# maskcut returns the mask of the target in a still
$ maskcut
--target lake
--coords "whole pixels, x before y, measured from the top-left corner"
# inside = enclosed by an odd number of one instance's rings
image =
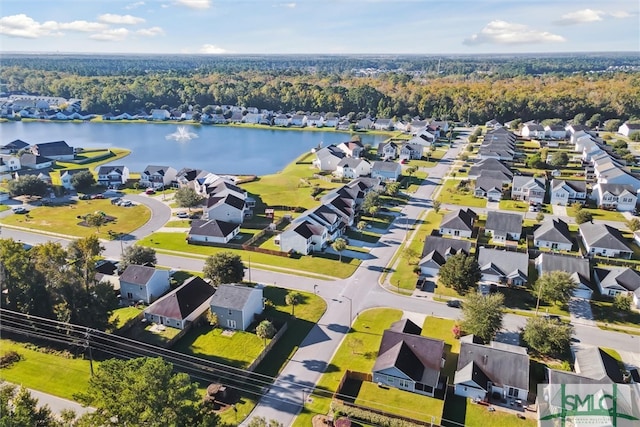
[[[199,126],[185,125],[184,130],[195,137],[189,140],[166,139],[177,132],[180,124],[110,123],[11,122],[0,123],[0,146],[19,138],[30,144],[64,140],[72,147],[93,148],[124,148],[132,150],[132,154],[114,163],[126,165],[132,172],[141,172],[149,165],[171,166],[179,170],[184,167],[202,169],[221,174],[247,174],[264,175],[278,172],[297,157],[322,143],[322,146],[347,141],[352,137],[347,133],[266,129],[224,126]],[[361,134],[362,143],[375,146],[388,138],[380,135]]]

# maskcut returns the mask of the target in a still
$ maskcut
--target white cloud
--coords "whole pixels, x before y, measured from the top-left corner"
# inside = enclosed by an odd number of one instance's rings
[[[91,22],[82,20],[65,23],[64,22],[48,21],[41,23],[24,14],[8,16],[0,18],[0,33],[11,37],[28,38],[36,38],[48,36],[58,36],[62,35],[62,30],[84,32],[100,31],[106,29],[107,25],[96,22]]]
[[[130,4],[124,7],[125,9],[129,10],[137,8],[142,6],[146,3],[143,1],[139,1]]]
[[[298,5],[296,3],[292,2],[288,3],[280,3],[276,5],[273,6],[276,7],[281,7],[290,8],[294,8]]]
[[[154,27],[143,29],[136,31],[136,34],[143,36],[152,37],[156,36],[163,35],[165,34],[164,30],[160,27],[155,26],[157,27]]]
[[[531,44],[555,42],[563,42],[567,40],[564,37],[544,31],[533,29],[523,24],[511,23],[500,20],[495,20],[490,22],[478,33],[471,36],[463,41],[463,44],[468,45],[491,44]]]
[[[125,28],[118,28],[112,29],[105,30],[100,33],[94,34],[89,37],[94,40],[103,41],[121,41],[125,39],[129,34],[129,30]]]
[[[572,25],[602,21],[607,16],[620,19],[627,18],[633,15],[626,11],[616,11],[608,12],[600,10],[586,9],[576,11],[562,15],[560,19],[552,22],[555,24],[560,25]]]
[[[99,21],[110,24],[123,25],[134,25],[145,22],[145,19],[137,17],[130,15],[104,14],[98,17]]]
[[[194,9],[208,9],[211,5],[211,0],[177,0],[177,3]]]
[[[210,44],[205,44],[200,48],[199,52],[205,54],[219,54],[228,53],[226,50],[220,47]]]

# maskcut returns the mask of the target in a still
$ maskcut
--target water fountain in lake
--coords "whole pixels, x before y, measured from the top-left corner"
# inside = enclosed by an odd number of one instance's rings
[[[178,142],[187,141],[198,137],[197,133],[189,132],[186,126],[178,126],[176,132],[166,135],[166,139],[171,140],[180,141]]]

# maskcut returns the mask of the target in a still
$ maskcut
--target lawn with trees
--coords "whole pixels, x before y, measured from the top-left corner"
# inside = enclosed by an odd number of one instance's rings
[[[478,337],[486,343],[493,339],[502,326],[502,320],[504,316],[504,296],[499,293],[495,293],[484,296],[477,291],[468,295],[462,307],[463,318],[461,324],[464,334],[472,334]]]

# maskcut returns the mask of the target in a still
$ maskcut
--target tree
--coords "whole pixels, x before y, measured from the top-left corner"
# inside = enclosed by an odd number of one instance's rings
[[[576,213],[575,220],[577,224],[581,224],[583,223],[590,222],[593,220],[593,216],[591,212],[584,210],[581,209]]]
[[[105,248],[101,244],[97,236],[93,235],[88,237],[72,241],[68,248],[68,254],[72,268],[82,279],[82,283],[87,291],[91,285],[95,283],[95,262]]]
[[[225,283],[238,283],[243,280],[245,267],[240,256],[230,252],[221,252],[207,258],[204,265],[203,272],[205,277],[211,279],[214,285],[217,285]]]
[[[397,195],[400,189],[401,184],[398,182],[394,182],[386,185],[385,190],[385,194],[389,196],[393,196]]]
[[[122,255],[121,260],[121,264],[120,268],[123,270],[129,265],[148,265],[155,266],[157,262],[156,251],[152,248],[136,245],[132,245],[125,248]]]
[[[379,206],[377,206],[373,205],[375,206],[371,206],[367,209],[367,213],[374,218],[375,218],[380,209]]]
[[[210,309],[207,312],[206,317],[207,315],[207,320],[212,327],[215,328],[219,326],[219,321],[217,313],[216,313]]]
[[[32,397],[29,391],[24,387],[17,388],[15,385],[1,383],[0,386],[0,426],[13,427],[26,426],[51,427],[63,426],[57,420],[47,405],[41,406],[38,405],[38,399]]]
[[[476,143],[478,140],[478,136],[477,136],[474,134],[473,134],[468,137],[468,141],[471,143]]]
[[[629,135],[629,139],[632,141],[636,142],[640,141],[640,132],[636,131],[637,132],[633,132]]]
[[[75,190],[80,192],[84,192],[90,189],[96,182],[94,175],[90,171],[86,170],[73,174],[71,178],[71,184]]]
[[[441,208],[441,202],[438,200],[433,200],[432,205],[433,205],[433,209],[436,213],[440,213],[439,212]]]
[[[129,360],[109,359],[101,363],[94,375],[90,377],[87,391],[75,395],[74,398],[84,405],[96,408],[96,412],[84,414],[80,419],[92,425],[111,426],[134,425],[157,426],[192,426],[200,424],[204,413],[197,408],[201,400],[196,386],[185,373],[173,373],[173,365],[159,358],[138,358]]]
[[[486,343],[493,339],[502,326],[502,321],[504,314],[504,295],[500,293],[496,293],[485,296],[477,292],[469,294],[462,306],[463,318],[461,325],[462,329],[466,333],[475,335]]]
[[[626,224],[630,231],[634,232],[639,230],[640,228],[640,219],[636,218],[632,218],[628,220],[627,219]]]
[[[84,216],[84,220],[86,224],[90,226],[95,227],[99,234],[100,227],[108,222],[107,216],[100,212],[95,213],[90,213]]]
[[[562,271],[553,271],[544,273],[534,282],[533,290],[538,297],[538,301],[536,305],[536,311],[541,300],[549,304],[558,303],[564,305],[568,302],[577,286],[576,283],[569,273]]]
[[[266,348],[266,340],[271,338],[276,334],[276,330],[273,324],[268,320],[262,320],[256,328],[256,335],[264,341],[264,345]]]
[[[347,243],[345,239],[341,238],[336,238],[332,244],[332,249],[339,253],[339,262],[341,262],[342,253],[347,247]]]
[[[299,293],[293,292],[288,292],[285,297],[285,300],[286,304],[291,306],[292,308],[292,316],[296,315],[294,314],[295,306],[299,304],[301,300],[301,296]]]
[[[586,118],[586,114],[584,113],[579,113],[575,115],[572,121],[572,124],[576,125],[580,125],[585,124]]]
[[[417,166],[413,165],[408,167],[407,167],[405,171],[410,177],[415,173],[417,172],[418,168]]]
[[[542,159],[540,153],[538,153],[531,155],[527,156],[525,163],[530,168],[537,169],[541,169],[545,168],[546,164]]]
[[[602,121],[602,116],[600,113],[596,113],[592,115],[590,119],[586,121],[586,125],[591,128],[595,128],[599,126]]]
[[[622,121],[618,119],[610,119],[605,122],[605,130],[609,132],[617,132],[622,123]]]
[[[284,425],[278,421],[273,419],[268,421],[263,417],[254,417],[248,422],[248,427],[284,427]]]
[[[187,187],[182,187],[175,192],[174,198],[176,202],[179,207],[188,208],[189,210],[202,204],[204,198],[199,195],[193,188]]]
[[[632,296],[626,293],[617,293],[614,297],[613,306],[615,309],[623,312],[627,312],[631,311],[631,307],[633,300]]]
[[[551,157],[550,162],[549,160],[549,165],[555,167],[563,167],[567,165],[569,161],[569,158],[566,152],[555,152]]]
[[[8,186],[11,196],[19,196],[23,195],[32,196],[45,196],[48,192],[48,186],[46,183],[35,176],[31,175],[27,175],[25,176],[21,176],[17,179],[8,182]]]
[[[366,212],[369,212],[370,208],[375,206],[376,207],[380,206],[380,196],[378,192],[374,191],[369,191],[365,196],[362,205],[362,210]]]
[[[582,210],[583,208],[583,207],[582,203],[578,202],[575,202],[570,205],[570,206],[576,213]]]
[[[364,230],[365,230],[367,226],[367,222],[365,221],[359,221],[356,226],[360,234],[360,238],[362,239],[362,234]]]
[[[474,289],[481,277],[481,272],[475,257],[474,257],[461,252],[449,257],[443,266],[440,268],[439,277],[440,282],[445,286],[453,289],[460,294],[464,295],[471,290]]]
[[[545,216],[543,212],[538,212],[536,216],[536,221],[538,222],[542,222],[544,220]]]
[[[532,350],[536,353],[543,356],[554,357],[560,356],[568,352],[572,333],[572,328],[570,324],[540,317],[536,317],[528,319],[522,334],[522,339],[528,348]]]

